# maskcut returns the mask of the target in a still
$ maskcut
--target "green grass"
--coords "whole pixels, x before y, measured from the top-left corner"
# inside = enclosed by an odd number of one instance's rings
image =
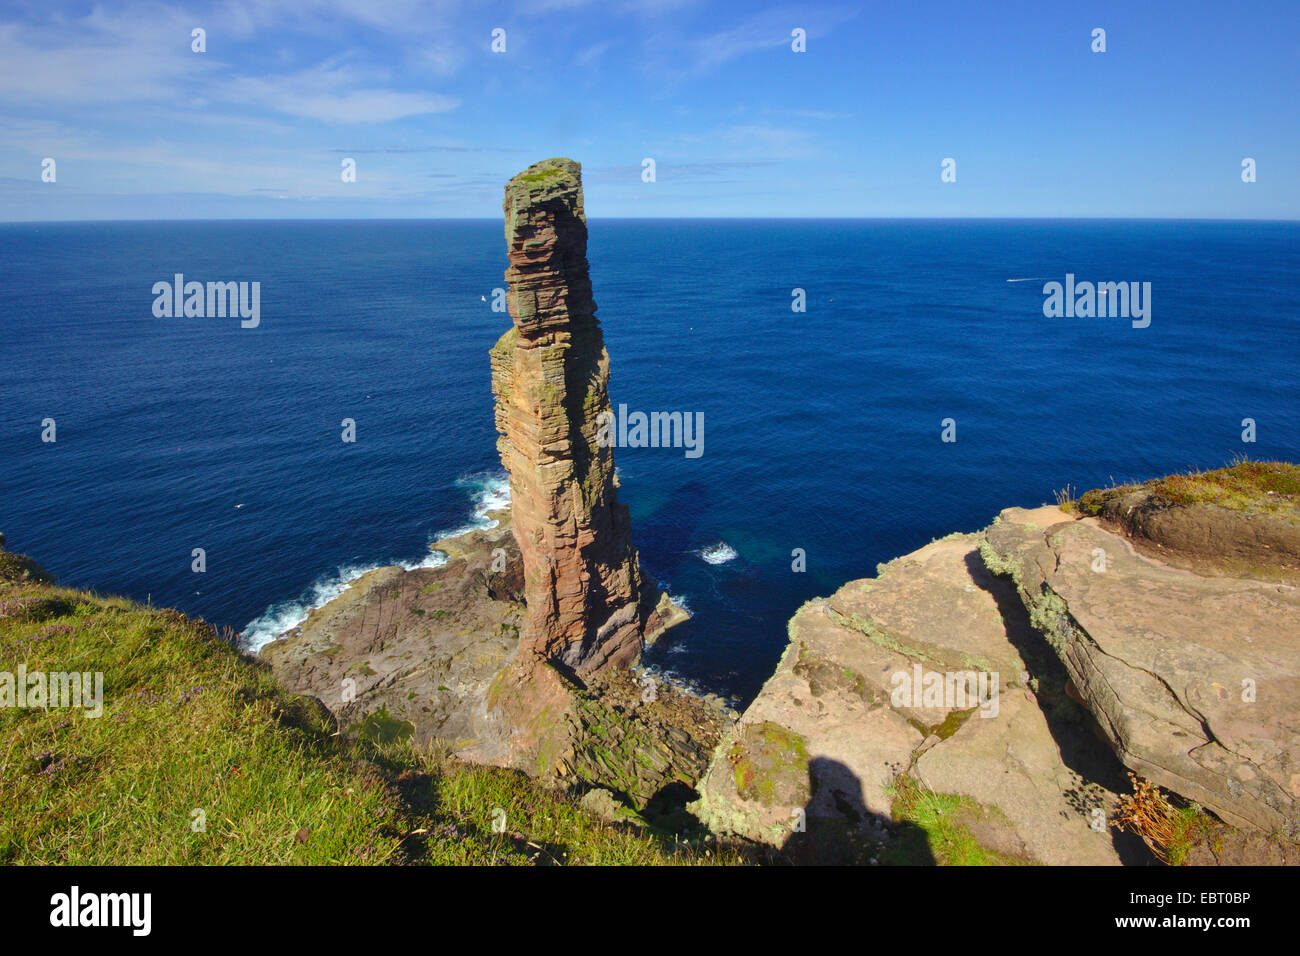
[[[514,181],[525,182],[538,182],[559,177],[567,172],[560,164],[566,164],[573,161],[561,158],[553,158],[534,164],[530,169],[536,169],[535,173],[526,171],[516,176]]]
[[[1174,837],[1165,849],[1170,866],[1182,866],[1190,852],[1198,843],[1207,842],[1217,852],[1219,848],[1215,844],[1220,823],[1198,805],[1193,803],[1186,806],[1174,808]]]
[[[0,551],[0,671],[102,671],[104,685],[103,716],[88,719],[81,710],[0,707],[0,863],[139,864],[197,864],[596,863],[639,864],[742,862],[738,851],[676,847],[672,837],[625,824],[609,824],[581,810],[572,796],[542,787],[519,772],[465,765],[440,755],[418,752],[397,734],[338,736],[333,720],[314,702],[291,696],[276,684],[269,671],[238,654],[207,625],[177,613],[45,584],[26,560]],[[504,833],[492,828],[498,808],[504,816]]]
[[[982,811],[974,800],[957,795],[935,793],[908,776],[897,777],[893,785],[891,815],[895,821],[910,823],[924,833],[925,846],[915,841],[901,841],[900,845],[884,852],[880,862],[898,865],[913,865],[930,862],[929,857],[938,865],[955,866],[1024,865],[1027,861],[1005,855],[981,846],[964,820]]]
[[[1148,480],[1141,485],[1129,484],[1086,492],[1079,500],[1079,511],[1096,516],[1108,501],[1138,490],[1149,490],[1162,499],[1176,505],[1211,504],[1228,509],[1251,514],[1293,512],[1300,508],[1300,465],[1284,462],[1256,462],[1241,459],[1226,467],[1207,471],[1196,471]]]

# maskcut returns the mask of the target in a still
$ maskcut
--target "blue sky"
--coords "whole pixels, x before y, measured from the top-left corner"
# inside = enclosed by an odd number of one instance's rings
[[[667,216],[1012,216],[1300,218],[1300,2],[903,2],[779,4],[677,0],[527,0],[513,4],[364,0],[246,0],[227,4],[69,3],[0,4],[0,220],[128,218],[498,217],[504,180],[537,159],[567,154],[584,164],[588,213],[594,217]],[[956,160],[956,183],[940,182],[941,161]],[[1257,182],[1240,180],[1244,157],[1256,160]],[[656,182],[641,182],[642,160],[656,160]],[[1092,52],[1092,30],[1106,30],[1106,53]],[[206,53],[191,51],[194,28],[206,30]],[[344,158],[356,159],[356,182],[341,181]],[[40,180],[44,158],[55,159],[55,183]],[[806,53],[790,49],[795,28],[806,31]],[[495,28],[505,29],[505,53],[490,49]]]

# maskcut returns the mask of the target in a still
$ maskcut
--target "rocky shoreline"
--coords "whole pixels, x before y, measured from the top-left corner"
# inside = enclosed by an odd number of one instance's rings
[[[804,605],[789,623],[790,642],[774,674],[742,715],[637,667],[609,668],[582,681],[565,677],[566,704],[556,716],[559,743],[542,761],[512,762],[511,727],[491,705],[492,689],[519,646],[523,573],[508,509],[490,514],[497,525],[434,543],[448,560],[436,568],[374,570],[288,635],[262,648],[262,657],[291,691],[316,697],[352,732],[403,736],[461,759],[517,767],[546,782],[584,792],[590,809],[612,820],[634,819],[755,841],[795,860],[817,862],[915,862],[919,837],[898,804],[910,788],[950,802],[956,820],[997,861],[1054,864],[1150,863],[1153,853],[1136,837],[1113,826],[1135,773],[1215,815],[1188,862],[1296,862],[1296,765],[1300,744],[1292,687],[1299,671],[1300,591],[1272,575],[1287,559],[1272,552],[1254,575],[1194,573],[1134,547],[1123,522],[1044,507],[1005,510],[981,532],[951,535],[879,567],[878,574]],[[1224,692],[1253,680],[1254,700]]]
[[[585,680],[566,683],[572,697],[559,716],[563,742],[551,763],[513,762],[510,743],[514,730],[488,700],[494,683],[519,651],[519,631],[525,610],[522,589],[522,564],[512,532],[509,509],[488,513],[497,525],[435,542],[431,548],[447,555],[445,564],[408,570],[397,566],[376,569],[356,581],[340,597],[311,612],[303,623],[261,649],[260,657],[291,692],[316,698],[351,732],[410,739],[416,745],[475,762],[518,767],[539,778],[559,784],[609,791],[616,804],[651,814],[676,812],[704,770],[717,742],[736,717],[719,698],[696,693],[640,668],[611,668]],[[686,613],[663,597],[662,616],[668,625],[685,619]]]

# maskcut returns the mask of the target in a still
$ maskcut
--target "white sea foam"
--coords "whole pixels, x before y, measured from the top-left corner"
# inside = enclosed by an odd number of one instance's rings
[[[439,551],[430,551],[420,558],[412,561],[394,561],[342,566],[314,581],[298,599],[275,602],[244,628],[239,637],[240,646],[245,652],[255,655],[261,647],[301,625],[310,613],[340,596],[365,574],[382,567],[397,565],[407,571],[440,566],[446,562],[447,555]],[[476,530],[494,527],[498,522],[487,517],[488,512],[509,507],[510,497],[508,480],[504,473],[481,473],[460,478],[455,485],[468,490],[473,508],[473,521],[458,529],[438,533],[432,540],[454,537]]]
[[[457,537],[474,530],[483,530],[496,527],[497,521],[487,516],[489,512],[498,511],[509,507],[511,500],[508,476],[503,472],[482,472],[460,478],[455,483],[456,487],[464,489],[469,493],[473,506],[473,517],[470,523],[438,534],[437,538]]]
[[[738,552],[723,540],[695,552],[706,562],[713,565],[719,565],[731,561],[738,557]]]
[[[239,637],[240,645],[247,653],[255,655],[261,647],[302,624],[311,611],[323,606],[343,593],[358,579],[381,564],[371,566],[350,565],[337,568],[335,572],[319,579],[310,586],[299,599],[273,603],[259,616],[247,624]]]
[[[447,555],[443,552],[435,550],[431,550],[420,560],[408,562],[396,562],[396,565],[407,571],[412,571],[423,568],[429,568],[438,567],[446,563],[447,559]],[[384,565],[376,565],[376,567],[380,567]]]
[[[643,664],[637,667],[637,674],[648,676],[658,681],[669,683],[694,696],[703,698],[712,696],[722,701],[724,705],[734,710],[738,709],[739,702],[734,699],[715,694],[699,682],[683,675],[670,667]]]

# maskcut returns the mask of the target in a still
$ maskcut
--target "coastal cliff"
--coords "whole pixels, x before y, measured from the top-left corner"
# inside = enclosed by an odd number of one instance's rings
[[[510,328],[489,352],[499,450],[513,499],[495,527],[434,544],[448,559],[441,567],[377,570],[261,653],[291,690],[316,696],[351,730],[407,737],[465,759],[508,766],[589,795],[608,817],[642,814],[767,846],[791,859],[818,862],[1115,864],[1167,860],[1292,862],[1297,858],[1300,737],[1295,701],[1300,698],[1300,534],[1300,479],[1295,465],[1257,463],[1092,492],[1067,507],[1007,508],[987,529],[943,538],[797,610],[778,669],[741,716],[634,668],[645,642],[680,616],[641,571],[609,450],[597,438],[608,407],[609,362],[595,311],[586,257],[587,234],[579,164],[556,158],[533,165],[508,182],[504,203]]]
[[[1300,468],[1247,462],[1227,469],[1089,493],[1077,505],[1006,509],[984,530],[941,539],[801,608],[789,624],[790,641],[776,672],[718,747],[693,809],[710,828],[781,847],[796,858],[848,862],[1142,863],[1155,856],[1175,862],[1298,862],[1300,854],[1300,592],[1290,583],[1300,565]]]
[[[789,624],[790,643],[774,675],[738,720],[666,685],[647,696],[636,671],[610,667],[575,689],[564,720],[569,740],[551,775],[511,773],[456,759],[454,748],[427,746],[486,715],[457,711],[446,684],[423,698],[403,689],[422,680],[488,684],[517,645],[508,622],[522,620],[522,566],[516,554],[497,572],[492,554],[513,540],[505,513],[498,527],[445,541],[449,560],[438,568],[386,569],[266,656],[273,670],[247,659],[210,626],[173,611],[59,587],[33,560],[0,549],[0,672],[102,672],[103,692],[79,705],[102,718],[12,700],[14,685],[0,681],[0,722],[15,732],[0,783],[8,796],[0,822],[0,860],[12,862],[299,863],[376,862],[820,862],[910,864],[1300,863],[1296,838],[1300,592],[1288,582],[1297,556],[1273,546],[1300,523],[1300,467],[1251,465],[1195,476],[1208,501],[1176,494],[1166,480],[1088,495],[1067,507],[1009,508],[981,532],[947,535],[800,609]],[[1252,533],[1220,547],[1232,567],[1192,572],[1176,565],[1206,558],[1206,544],[1162,537],[1160,557],[1145,555],[1105,503],[1118,498],[1189,513],[1168,518],[1174,527],[1249,524]],[[357,699],[324,707],[293,689],[302,682],[323,692],[344,673],[356,681]],[[162,824],[188,832],[193,807],[222,821],[209,835],[176,841],[149,839]],[[694,819],[680,807],[700,777]],[[403,713],[417,717],[428,736],[418,740]],[[495,634],[484,596],[503,616]]]
[[[431,544],[446,560],[430,567],[373,570],[281,638],[261,648],[261,656],[292,691],[317,697],[349,728],[444,749],[462,759],[520,768],[541,779],[607,791],[632,810],[675,810],[665,796],[694,785],[730,718],[721,705],[688,693],[664,680],[633,671],[645,641],[685,617],[641,572],[626,506],[618,502],[612,449],[598,443],[598,418],[608,411],[609,360],[595,313],[586,257],[587,234],[579,165],[557,158],[530,166],[506,185],[504,207],[510,328],[489,352],[501,460],[509,475],[511,505],[486,515],[495,525]]]
[[[488,513],[489,526],[434,542],[431,561],[372,570],[260,651],[260,666],[240,658],[200,620],[57,588],[36,564],[0,549],[0,652],[25,664],[55,649],[114,676],[108,711],[151,744],[178,710],[209,708],[215,722],[185,724],[214,751],[224,739],[210,727],[240,728],[271,745],[244,746],[225,762],[247,790],[226,818],[255,819],[258,800],[284,806],[295,840],[307,846],[316,827],[353,827],[368,843],[328,842],[323,857],[448,859],[465,840],[492,862],[502,847],[482,835],[484,812],[515,813],[491,802],[512,788],[483,765],[524,772],[516,800],[587,834],[593,819],[649,830],[662,845],[651,861],[677,860],[677,839],[724,839],[735,861],[1060,864],[1298,862],[1300,848],[1300,467],[1262,462],[1095,491],[1057,506],[1005,509],[986,529],[949,535],[797,609],[778,668],[742,715],[637,666],[645,643],[684,616],[642,571],[601,421],[609,414],[609,364],[590,284],[581,168],[573,160],[550,159],[523,170],[504,189],[509,328],[488,353],[499,454],[509,476],[511,506]],[[28,807],[48,805],[47,781],[91,767],[63,723],[50,723],[11,773]],[[183,734],[167,745],[197,804],[212,776]],[[536,813],[511,847],[534,863],[553,833]],[[87,770],[59,812],[72,822],[96,782]],[[460,801],[469,790],[473,815],[427,810],[443,792]],[[285,794],[282,767],[318,782],[303,795]],[[270,843],[257,851],[288,862],[323,858]],[[363,802],[386,821],[382,834],[355,824]],[[0,860],[42,857],[0,840]],[[620,843],[596,838],[592,858]]]

